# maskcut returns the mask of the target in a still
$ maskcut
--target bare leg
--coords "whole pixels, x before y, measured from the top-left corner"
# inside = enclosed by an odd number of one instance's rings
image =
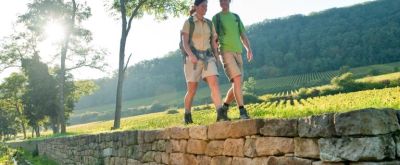
[[[184,101],[185,113],[187,113],[191,112],[192,102],[197,90],[198,84],[197,82],[188,82],[187,85],[187,92],[185,96]]]
[[[243,106],[244,104],[242,91],[241,82],[241,77],[240,75],[233,78],[233,91],[237,105],[239,106]]]
[[[228,91],[224,100],[225,103],[230,104],[231,104],[233,100],[235,100],[234,92],[232,91],[234,91],[233,86],[233,82],[232,85],[230,89]]]
[[[210,77],[206,77],[206,80],[210,89],[211,93],[211,97],[213,102],[216,109],[220,108],[222,104],[222,100],[221,98],[220,91],[218,83],[218,79],[217,76],[208,76]]]

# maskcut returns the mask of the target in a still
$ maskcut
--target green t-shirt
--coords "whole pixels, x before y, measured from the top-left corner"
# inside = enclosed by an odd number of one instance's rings
[[[215,15],[212,20],[214,25],[217,26],[217,15],[220,14],[221,26],[223,33],[224,34],[218,34],[219,43],[220,49],[223,52],[234,52],[241,53],[242,51],[242,44],[240,38],[240,34],[245,31],[244,25],[243,24],[240,19],[238,21],[234,14],[230,12],[224,13],[225,12],[220,12]],[[219,28],[220,27],[215,27],[215,29]]]

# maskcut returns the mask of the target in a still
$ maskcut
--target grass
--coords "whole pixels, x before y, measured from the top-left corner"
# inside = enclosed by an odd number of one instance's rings
[[[327,72],[314,73],[299,75],[289,76],[257,80],[256,89],[259,93],[259,94],[281,92],[285,92],[298,89],[301,87],[308,87],[321,85],[329,83],[331,78],[340,73],[337,71],[329,71]],[[127,111],[132,107],[137,107],[149,105],[155,102],[164,103],[173,106],[182,104],[185,91],[179,91],[148,98],[138,99],[122,102],[122,114]],[[101,105],[94,107],[74,110],[70,120],[75,122],[73,124],[85,122],[72,119],[77,118],[83,116],[92,117],[99,114],[97,121],[104,120],[109,120],[113,119],[115,107],[114,103],[113,104]],[[400,67],[400,62],[393,63],[367,66],[362,67],[352,68],[349,70],[357,77],[367,76],[372,70],[376,70],[380,73],[388,73],[393,72],[395,67]],[[209,102],[202,102],[197,104],[206,104],[210,103],[208,87],[204,87],[199,89],[196,94],[195,101],[202,100],[209,100]],[[220,88],[223,95],[229,88],[231,84],[222,84]]]
[[[367,108],[389,108],[400,109],[400,87],[396,87],[394,88],[388,88],[377,90],[371,90],[349,93],[318,97],[310,99],[302,100],[298,103],[292,105],[287,102],[273,103],[265,102],[246,105],[250,115],[254,118],[298,118],[313,115],[318,115],[333,112],[344,112]],[[182,126],[184,127],[196,125],[207,125],[215,122],[216,116],[215,110],[214,110],[208,106],[200,106],[197,111],[193,111],[194,124],[188,125],[183,125],[183,110],[178,110],[179,114],[168,114],[164,112],[142,115],[124,118],[121,121],[121,130],[148,130],[165,128],[175,126]],[[76,134],[87,134],[103,132],[108,132],[114,123],[111,119],[110,121],[96,122],[71,126],[67,128],[67,131]],[[229,116],[232,118],[238,118],[239,116],[236,106],[229,111]]]
[[[20,153],[21,153],[23,158],[28,161],[34,165],[59,165],[56,162],[44,156],[33,156],[32,153],[25,151],[20,149],[20,150],[17,151]]]
[[[13,155],[16,160],[26,160],[34,165],[57,165],[57,163],[51,160],[46,157],[40,156],[33,156],[32,153],[26,151],[22,149],[14,149],[10,148],[5,145],[0,143],[0,165],[9,165],[14,164],[12,160],[13,157]]]

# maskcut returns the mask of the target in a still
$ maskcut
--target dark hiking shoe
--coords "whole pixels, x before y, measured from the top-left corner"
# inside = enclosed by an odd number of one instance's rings
[[[184,116],[184,124],[189,124],[193,123],[192,118],[192,117],[191,113],[185,113]]]
[[[222,121],[227,121],[231,120],[227,117],[227,110],[228,110],[226,106],[224,109],[224,106],[217,109],[217,122]]]
[[[241,108],[240,110],[239,108],[240,114],[240,119],[250,119],[250,117],[249,117],[246,109],[245,108]]]
[[[225,120],[230,121],[230,117],[229,119],[227,112],[228,114],[229,107],[224,105],[221,107],[222,115],[223,115],[222,118],[227,119]]]

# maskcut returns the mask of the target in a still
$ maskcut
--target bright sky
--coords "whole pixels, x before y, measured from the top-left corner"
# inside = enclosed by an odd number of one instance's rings
[[[151,16],[146,16],[142,19],[133,21],[126,48],[126,55],[133,54],[130,64],[131,65],[140,61],[153,58],[160,57],[178,48],[179,38],[179,32],[187,16],[176,18],[171,18],[165,21],[157,22]],[[336,7],[343,7],[370,1],[372,0],[318,0],[314,1],[308,0],[232,0],[231,6],[231,10],[241,16],[241,20],[247,25],[263,21],[265,19],[272,19],[297,14],[302,14],[307,15],[313,12],[316,12]],[[88,4],[92,9],[92,16],[85,24],[88,29],[92,31],[94,39],[93,44],[107,49],[111,53],[105,58],[109,64],[108,73],[104,73],[99,71],[84,69],[73,72],[75,78],[79,79],[98,78],[106,76],[118,69],[118,62],[119,42],[121,34],[121,28],[120,21],[111,17],[104,7],[104,1],[92,0],[88,0]],[[18,15],[26,11],[26,5],[30,0],[7,1],[7,5],[0,5],[0,19],[2,22],[0,29],[0,40],[12,32],[12,25],[15,21]],[[219,0],[209,0],[206,18],[210,18],[216,13],[220,11]],[[8,71],[0,74],[0,79],[7,75]]]

